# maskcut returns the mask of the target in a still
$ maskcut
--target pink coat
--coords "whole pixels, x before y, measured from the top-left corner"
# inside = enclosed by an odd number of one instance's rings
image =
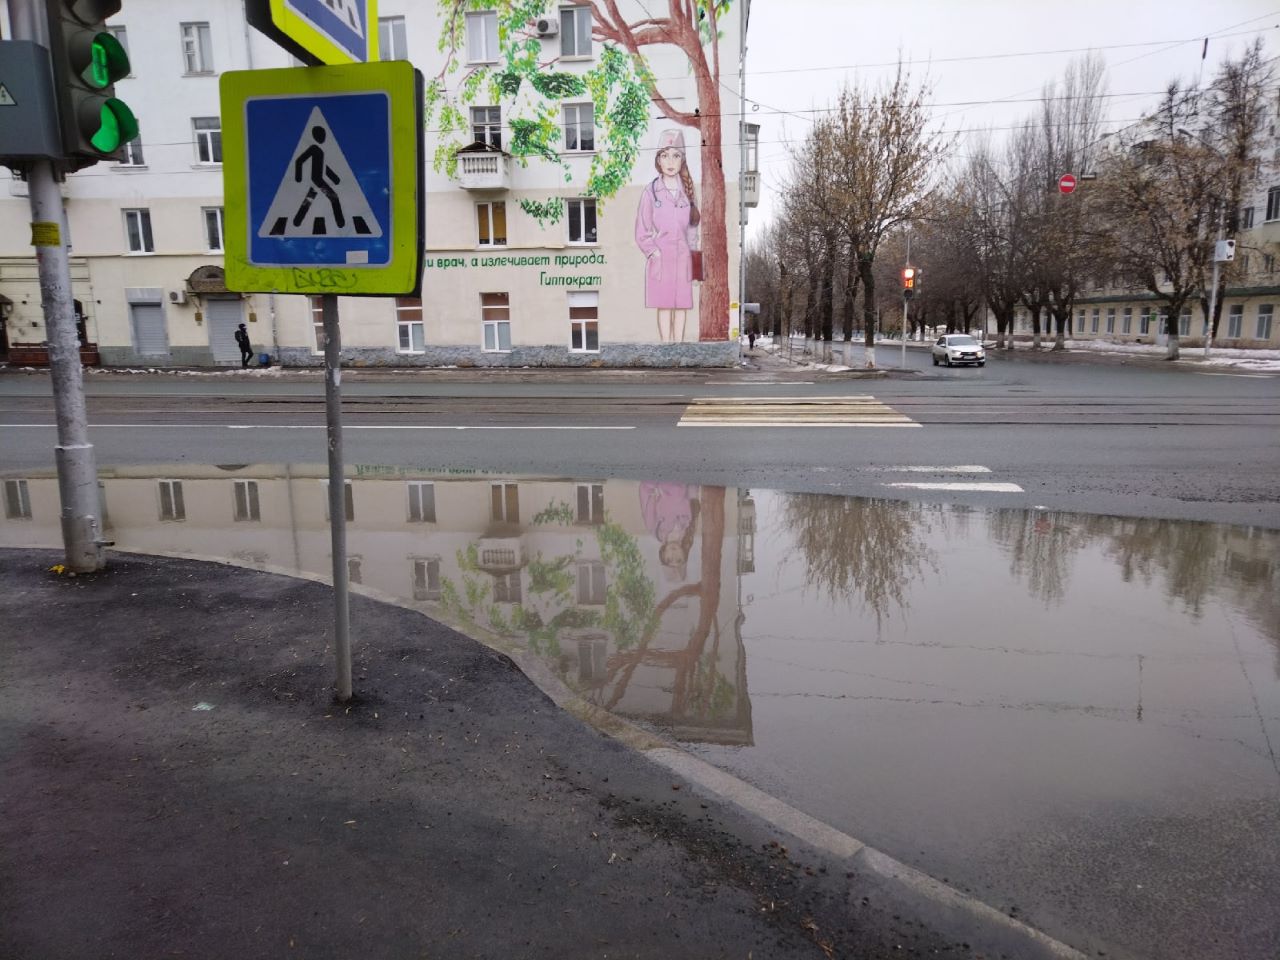
[[[690,225],[691,208],[683,190],[672,194],[657,177],[644,190],[637,210],[635,240],[646,258],[645,306],[658,309],[688,309],[692,307],[692,265],[691,250],[698,250],[698,227]]]

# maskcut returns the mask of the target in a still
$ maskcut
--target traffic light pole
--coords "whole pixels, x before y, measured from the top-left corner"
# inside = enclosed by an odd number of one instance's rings
[[[32,223],[32,242],[35,248],[50,361],[57,431],[55,455],[61,506],[61,520],[66,566],[74,572],[92,572],[105,567],[105,547],[100,524],[100,500],[93,444],[89,443],[81,361],[71,287],[66,222],[57,177],[52,160],[34,160],[26,167]],[[14,38],[47,45],[48,35],[41,18],[42,4],[37,0],[9,0],[10,19]]]

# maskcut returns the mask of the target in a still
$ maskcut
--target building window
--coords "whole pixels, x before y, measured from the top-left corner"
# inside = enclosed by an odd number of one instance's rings
[[[414,297],[397,297],[395,303],[398,334],[398,353],[423,353],[425,349],[425,332],[421,299]]]
[[[1076,317],[1075,332],[1078,335],[1083,335],[1086,331],[1086,312],[1083,308],[1077,311]]]
[[[117,163],[121,166],[143,166],[145,163],[140,135],[125,144],[123,148],[123,155]]]
[[[124,214],[128,246],[129,253],[154,253],[154,246],[149,209],[125,209]]]
[[[220,118],[214,117],[192,118],[198,163],[220,164],[222,160],[222,147]]]
[[[495,62],[499,59],[497,11],[483,11],[465,14],[465,26],[468,62],[475,63]]]
[[[315,345],[313,353],[321,354],[325,351],[326,339],[323,318],[323,301],[321,296],[312,296],[310,300],[312,324]]]
[[[507,242],[507,228],[505,202],[501,201],[480,202],[476,206],[478,235],[477,244],[482,247],[489,246],[505,246]]]
[[[505,483],[500,482],[491,484],[491,521],[519,524],[519,506],[518,485],[514,483]]]
[[[213,73],[213,64],[210,27],[207,22],[181,23],[182,43],[186,75]]]
[[[1254,215],[1254,208],[1250,206],[1241,209],[1239,216],[1239,227],[1242,229],[1248,229],[1253,227]]]
[[[598,313],[598,291],[576,291],[568,294],[570,323],[571,327],[570,352],[599,352]]]
[[[408,60],[405,21],[403,16],[395,17],[379,18],[378,22],[379,40],[379,59],[384,61],[395,60]]]
[[[1183,310],[1179,317],[1179,337],[1185,337],[1190,336],[1191,312],[1189,308]]]
[[[224,209],[220,207],[207,207],[202,209],[207,247],[210,252],[221,252],[224,248]]]
[[[28,483],[27,479],[8,479],[4,481],[5,497],[5,513],[6,519],[32,519]]]
[[[520,571],[516,570],[506,574],[494,575],[494,601],[498,603],[522,603],[522,593]]]
[[[1132,326],[1133,307],[1124,307],[1122,317],[1122,334],[1131,334]]]
[[[1100,320],[1100,309],[1095,307],[1092,311],[1091,322],[1091,332],[1095,334],[1099,332]]]
[[[579,680],[584,683],[607,680],[607,640],[601,636],[594,638],[583,638],[578,640]]]
[[[430,482],[409,482],[407,486],[408,496],[408,518],[410,522],[425,522],[432,523],[436,522],[436,512],[434,492],[434,484]]]
[[[501,109],[497,106],[471,107],[473,138],[475,142],[486,144],[497,149],[502,149],[501,122]]]
[[[354,584],[362,584],[362,557],[356,556],[349,556],[347,559],[347,575],[349,583]]]
[[[1263,254],[1263,274],[1270,275],[1275,272],[1275,256],[1272,254]]]
[[[1149,308],[1143,308],[1140,318],[1139,330],[1139,334],[1143,336],[1148,335],[1150,329],[1150,325],[1154,315],[1153,311]]]
[[[565,147],[567,151],[584,152],[594,151],[594,116],[592,103],[564,104],[564,121]]]
[[[582,524],[598,525],[604,523],[604,484],[600,483],[593,484],[578,484],[576,490],[577,514],[577,523]]]
[[[234,520],[238,522],[260,522],[259,491],[258,481],[254,480],[235,480],[233,492],[234,512]]]
[[[1268,190],[1266,216],[1266,221],[1272,221],[1280,218],[1280,187],[1273,187]]]
[[[567,201],[568,238],[570,243],[587,244],[597,244],[597,211],[596,200],[592,198],[574,198]]]
[[[441,596],[440,577],[440,560],[436,558],[417,558],[412,560],[413,599],[418,600],[436,600]]]
[[[586,6],[561,7],[560,13],[561,55],[565,57],[590,57],[592,53],[591,37],[592,21],[591,7]]]
[[[489,352],[506,352],[511,350],[510,315],[509,293],[481,293],[483,333],[483,350]]]
[[[158,480],[158,487],[160,502],[159,520],[164,521],[185,521],[185,507],[183,494],[182,481],[174,480]]]
[[[129,45],[126,25],[108,25],[106,29],[117,41],[124,51],[127,58],[129,55]],[[130,57],[130,72],[126,76],[133,77],[133,64]]]
[[[1108,308],[1106,318],[1106,334],[1115,334],[1116,308]]]
[[[351,522],[355,520],[354,509],[353,489],[351,480],[344,480],[344,511],[346,521]],[[326,521],[330,520],[329,493],[329,481],[325,479],[320,481],[324,493],[325,515]]]
[[[577,563],[577,604],[582,605],[604,605],[606,590],[605,567],[603,563],[598,561]]]
[[[1227,338],[1238,339],[1242,336],[1243,310],[1243,305],[1239,304],[1234,304],[1229,307],[1228,314]]]
[[[1256,324],[1255,339],[1265,341],[1271,339],[1272,331],[1273,304],[1261,304],[1258,308],[1258,312]]]

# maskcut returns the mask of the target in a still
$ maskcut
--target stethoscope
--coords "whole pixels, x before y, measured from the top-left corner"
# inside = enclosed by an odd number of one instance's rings
[[[662,201],[659,197],[656,189],[657,185],[661,178],[654,178],[651,184],[651,192],[653,196],[655,209],[662,207]],[[675,202],[676,209],[688,206],[688,201],[682,190]],[[670,192],[664,188],[664,192]]]

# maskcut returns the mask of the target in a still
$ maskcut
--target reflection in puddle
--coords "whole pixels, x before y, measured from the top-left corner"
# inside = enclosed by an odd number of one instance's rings
[[[392,467],[355,467],[345,493],[353,588],[393,597],[453,624],[526,648],[583,697],[622,716],[663,729],[700,754],[829,822],[941,876],[959,877],[991,899],[1012,899],[1065,934],[1110,923],[1105,939],[1136,949],[1160,940],[1176,955],[1231,956],[1233,934],[1192,911],[1172,917],[1105,892],[1160,888],[1161,902],[1181,904],[1188,890],[1249,900],[1234,878],[1205,886],[1197,872],[1216,857],[1229,858],[1249,890],[1273,890],[1276,831],[1248,810],[1276,810],[1280,768],[1280,534],[1253,528],[762,492],[669,483],[425,474]],[[101,470],[106,532],[124,551],[206,558],[324,578],[330,568],[325,467],[317,466],[181,466]],[[52,475],[5,479],[0,546],[59,546],[57,485]],[[1130,834],[1192,822],[1204,833],[1202,849],[1178,839],[1180,865],[1148,860],[1161,845],[1125,846]],[[1106,837],[1113,876],[1091,878],[1082,847]],[[1065,870],[1077,894],[1064,907],[1053,878]],[[1227,808],[1222,824],[1204,811]]]

